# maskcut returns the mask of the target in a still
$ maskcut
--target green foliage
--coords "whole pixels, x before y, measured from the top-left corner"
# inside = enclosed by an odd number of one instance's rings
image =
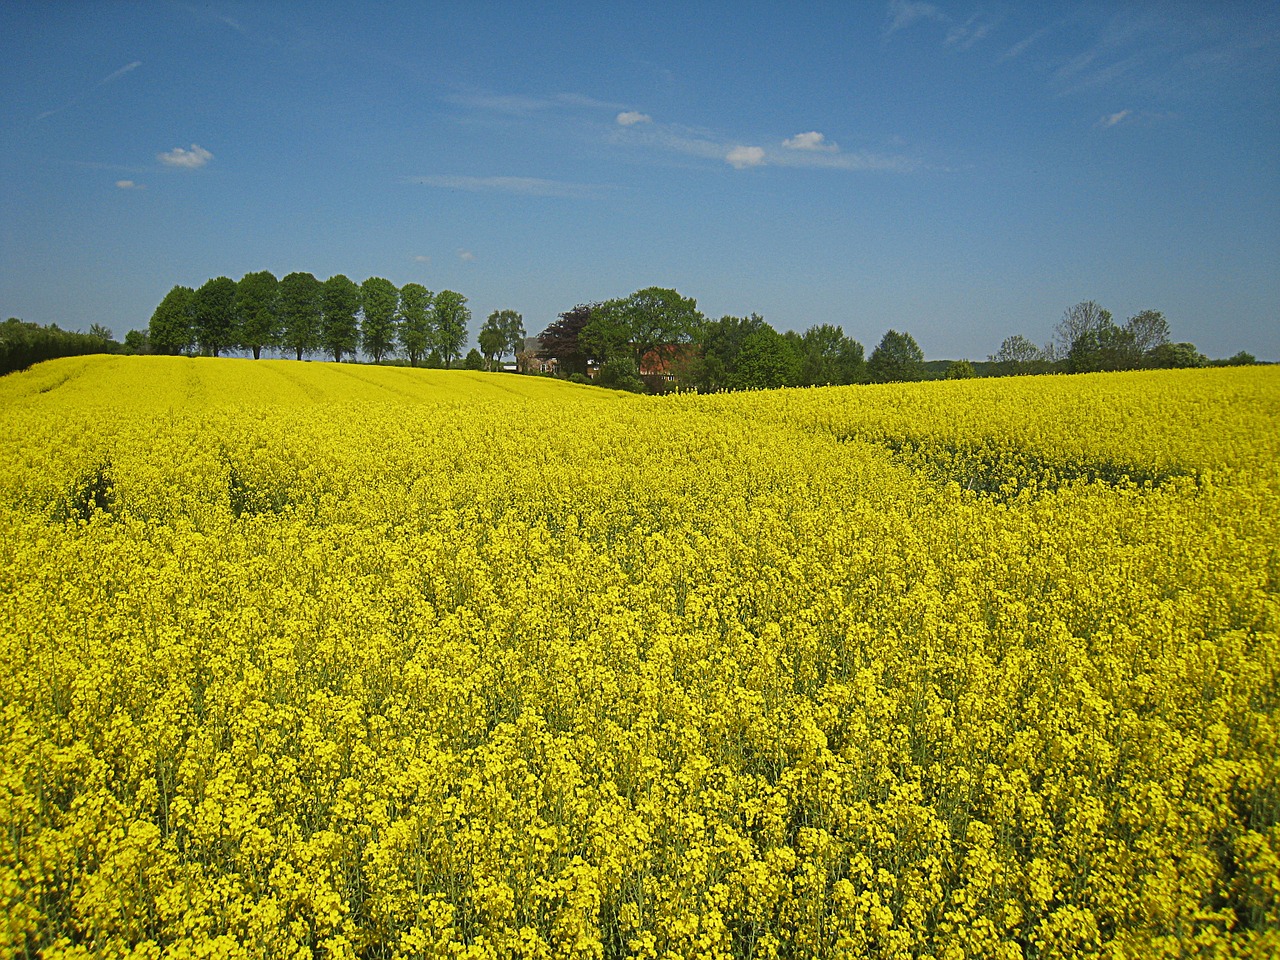
[[[1144,357],[1144,366],[1160,369],[1189,368],[1204,367],[1208,362],[1193,344],[1185,342],[1174,343],[1166,342],[1148,351]]]
[[[269,270],[247,273],[238,283],[235,290],[236,338],[238,346],[252,351],[254,358],[259,360],[262,348],[277,345],[280,333],[279,308],[279,284],[277,279]]]
[[[595,380],[596,384],[603,387],[637,393],[643,393],[645,389],[645,384],[639,376],[636,366],[632,360],[626,357],[619,357],[609,361],[602,365]]]
[[[516,354],[522,349],[525,336],[522,316],[514,310],[506,309],[491,313],[482,327],[478,338],[481,350],[490,368],[496,369],[500,358],[507,353]]]
[[[315,276],[308,272],[294,272],[287,275],[280,281],[279,290],[280,300],[281,346],[293,350],[298,360],[321,348],[322,292],[323,286]]]
[[[473,347],[468,352],[464,360],[463,365],[464,369],[478,371],[482,371],[487,369],[488,365],[485,358],[478,349]]]
[[[322,327],[321,338],[323,349],[337,361],[341,361],[344,355],[356,353],[359,340],[356,314],[360,307],[360,288],[345,275],[337,274],[325,281],[322,288]]]
[[[375,363],[380,363],[384,355],[392,351],[395,341],[395,326],[399,300],[399,291],[390,281],[379,277],[370,277],[361,286],[361,341],[364,351],[373,357]]]
[[[236,282],[227,277],[220,276],[209,280],[195,291],[192,304],[193,324],[197,340],[203,352],[215,356],[235,343],[236,297]]]
[[[61,357],[113,352],[115,344],[87,334],[61,330],[55,324],[47,327],[10,317],[0,328],[0,375],[22,370],[36,363]]]
[[[1116,325],[1108,315],[1098,323],[1078,336],[1073,342],[1067,356],[1068,372],[1077,373],[1136,369],[1141,363],[1142,355],[1137,345],[1133,331]]]
[[[660,347],[690,342],[705,319],[698,309],[694,299],[681,296],[673,289],[650,287],[635,292],[625,299],[607,301],[592,308],[590,321],[581,332],[581,343],[603,363],[629,354],[637,369],[642,368],[645,357]]]
[[[111,330],[103,325],[98,323],[92,323],[88,335],[104,342],[108,342],[113,340],[113,334]]]
[[[1144,310],[1127,320],[1124,328],[1133,338],[1135,346],[1139,354],[1146,354],[1156,348],[1169,342],[1170,338],[1170,328],[1162,312],[1154,310]]]
[[[126,333],[124,340],[125,351],[130,354],[149,354],[151,350],[147,331],[141,330],[131,330]]]
[[[729,379],[730,388],[738,390],[767,389],[797,385],[801,369],[801,359],[792,343],[768,324],[763,324],[744,338],[737,355],[735,369]]]
[[[972,363],[966,359],[952,361],[948,366],[945,375],[946,379],[969,379],[973,378],[977,375]]]
[[[179,285],[173,287],[165,296],[151,317],[148,330],[151,349],[157,353],[175,355],[190,349],[195,340],[194,313],[195,291],[189,287]]]
[[[989,356],[988,360],[993,366],[992,373],[996,376],[1024,375],[1047,372],[1049,364],[1044,352],[1024,335],[1016,334],[1005,339],[996,353]]]
[[[434,294],[421,284],[411,282],[404,285],[400,291],[398,318],[398,335],[400,343],[412,366],[416,367],[418,363],[431,349],[433,341],[433,314]]]
[[[441,358],[445,368],[449,368],[453,360],[461,356],[467,341],[467,326],[472,316],[467,306],[467,297],[450,290],[442,290],[435,298],[433,314],[434,324],[434,348]]]
[[[859,382],[864,377],[865,367],[863,346],[858,342],[845,336],[842,327],[827,324],[810,327],[799,339],[800,363],[799,384],[804,385],[845,385]]]
[[[869,377],[873,382],[882,383],[919,380],[924,378],[924,359],[922,350],[910,334],[890,329],[884,335],[869,359],[867,369]]]
[[[583,341],[583,333],[592,321],[593,313],[599,308],[599,304],[581,304],[559,315],[559,319],[548,326],[539,337],[539,357],[545,360],[557,360],[561,374],[570,376],[577,374],[586,375],[588,358],[588,348]]]

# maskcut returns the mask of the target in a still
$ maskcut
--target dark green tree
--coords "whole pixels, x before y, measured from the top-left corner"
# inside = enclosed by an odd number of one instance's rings
[[[138,355],[147,354],[151,352],[148,335],[147,331],[134,329],[127,332],[124,339],[124,345],[127,353]]]
[[[236,285],[236,342],[241,348],[251,350],[255,360],[260,358],[262,348],[278,344],[280,330],[279,313],[279,286],[277,278],[269,270],[247,273]]]
[[[451,366],[452,361],[460,357],[467,342],[467,325],[470,321],[471,316],[466,297],[454,291],[444,290],[436,295],[433,308],[434,330],[434,349],[439,355],[446,369]]]
[[[361,287],[361,341],[364,351],[373,357],[375,363],[380,363],[383,356],[393,351],[396,334],[395,324],[399,302],[399,292],[388,279],[372,277],[365,280]]]
[[[1073,373],[1128,370],[1138,367],[1142,358],[1131,330],[1117,326],[1108,316],[1099,323],[1076,338],[1067,356],[1067,370]]]
[[[859,382],[863,378],[865,364],[862,344],[844,335],[842,327],[828,324],[822,324],[811,327],[805,331],[798,346],[801,359],[799,383],[803,385],[845,385]]]
[[[404,285],[400,291],[398,319],[398,335],[401,346],[414,368],[431,351],[434,340],[433,317],[434,294],[420,284],[411,282]]]
[[[150,346],[156,353],[176,355],[190,348],[195,339],[194,326],[194,303],[195,291],[188,287],[179,285],[172,288],[157,307],[150,320],[148,330]]]
[[[236,292],[236,282],[227,277],[220,276],[209,280],[195,291],[193,299],[193,324],[197,340],[203,352],[212,356],[219,356],[221,351],[235,344]]]
[[[478,339],[481,351],[485,358],[490,369],[496,369],[498,362],[506,352],[517,353],[522,347],[525,334],[521,315],[516,311],[507,309],[493,312],[489,315],[481,329]]]
[[[701,355],[701,368],[697,376],[697,384],[701,389],[714,390],[732,389],[740,351],[747,337],[767,326],[766,322],[756,313],[747,318],[740,318],[726,315],[715,321],[704,322],[697,331],[696,339]]]
[[[626,298],[604,302],[593,309],[591,319],[581,336],[583,344],[602,362],[629,355],[639,370],[645,368],[645,358],[659,348],[690,342],[706,318],[698,311],[695,299],[681,296],[673,289],[650,287],[635,292]]]
[[[479,350],[473,347],[468,352],[463,362],[464,369],[478,371],[482,371],[488,369],[488,363],[486,359]]]
[[[890,329],[873,351],[867,365],[868,376],[873,382],[882,383],[919,380],[924,378],[924,357],[921,349],[911,334]]]
[[[730,388],[738,390],[769,389],[797,385],[801,374],[802,358],[793,342],[764,322],[760,327],[747,335],[742,341],[729,382]]]
[[[581,304],[559,315],[558,319],[547,327],[539,337],[538,356],[544,360],[555,360],[562,375],[569,376],[575,374],[586,376],[589,359],[594,359],[582,341],[582,333],[590,323],[597,304]]]
[[[968,379],[976,377],[976,372],[971,362],[966,359],[952,361],[948,364],[945,374],[945,379]]]
[[[319,349],[321,345],[322,296],[323,284],[309,272],[293,272],[281,279],[279,286],[279,306],[281,331],[280,346],[294,351],[298,360]]]
[[[1144,365],[1152,368],[1161,369],[1187,368],[1204,367],[1208,361],[1193,344],[1185,342],[1175,343],[1167,343],[1159,345],[1148,351],[1144,358]]]
[[[995,372],[997,376],[1005,376],[1043,372],[1047,365],[1043,352],[1031,341],[1023,335],[1012,335],[1004,340],[996,353],[989,356],[988,360],[996,365]]]
[[[1112,314],[1094,301],[1090,300],[1080,302],[1067,310],[1055,329],[1055,358],[1060,359],[1069,355],[1077,340],[1086,334],[1096,331],[1103,326],[1112,323]]]
[[[113,340],[113,334],[111,330],[103,325],[98,323],[92,323],[88,335],[104,342],[109,342]]]
[[[1168,343],[1170,339],[1170,329],[1167,321],[1162,312],[1154,310],[1144,310],[1127,320],[1124,329],[1132,336],[1136,350],[1141,355],[1145,355],[1157,347]]]
[[[321,341],[323,349],[339,363],[346,354],[354,355],[358,349],[359,335],[356,315],[360,307],[360,287],[344,275],[338,274],[327,279],[322,286],[322,314]]]

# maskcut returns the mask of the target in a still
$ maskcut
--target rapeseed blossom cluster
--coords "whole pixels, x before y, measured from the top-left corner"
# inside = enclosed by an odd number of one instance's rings
[[[407,957],[1263,957],[1280,953],[1280,373],[1271,369],[1198,370],[646,398],[520,376],[323,364],[168,358],[77,358],[43,364],[0,381],[0,956],[52,958]]]

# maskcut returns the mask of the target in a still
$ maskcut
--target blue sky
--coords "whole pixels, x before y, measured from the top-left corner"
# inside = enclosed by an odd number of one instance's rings
[[[616,297],[650,285],[675,287],[711,315],[759,313],[781,330],[835,322],[870,350],[889,327],[912,332],[929,358],[984,358],[1015,332],[1043,343],[1071,304],[1094,298],[1121,320],[1145,308],[1164,310],[1175,335],[1214,357],[1245,350],[1280,360],[1280,5],[1273,2],[1036,3],[899,0],[873,3],[368,4],[23,2],[0,7],[0,314],[70,328],[142,329],[168,288],[262,269],[379,277],[457,290],[471,299],[473,334],[495,309],[518,309],[532,335],[577,303]]]

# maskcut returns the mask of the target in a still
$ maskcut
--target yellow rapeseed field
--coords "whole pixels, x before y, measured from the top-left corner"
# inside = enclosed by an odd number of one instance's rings
[[[55,360],[0,382],[0,956],[52,958],[273,957],[1267,957],[1280,950],[1280,368],[1172,371],[647,398],[510,375],[288,362],[119,357]]]

